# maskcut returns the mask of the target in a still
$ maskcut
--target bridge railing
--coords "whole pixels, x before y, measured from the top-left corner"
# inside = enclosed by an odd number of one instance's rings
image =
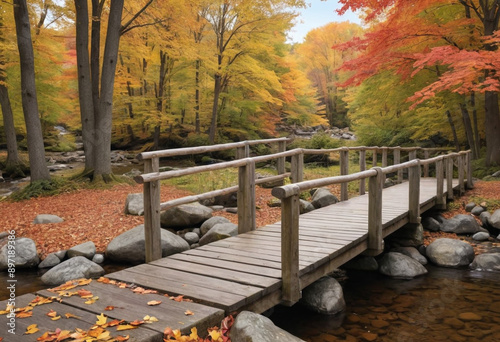
[[[424,160],[416,159],[416,150],[411,150],[410,155],[410,161],[385,167],[373,167],[369,170],[364,170],[353,174],[330,177],[300,182],[273,188],[271,194],[281,200],[281,229],[282,291],[283,295],[282,299],[284,304],[293,304],[301,298],[301,289],[299,277],[299,197],[302,192],[315,188],[323,187],[335,184],[346,184],[352,181],[364,181],[368,178],[368,236],[367,240],[368,254],[376,255],[383,252],[382,212],[382,193],[386,174],[408,170],[409,192],[409,223],[420,223],[420,187],[421,167],[428,169],[429,165],[435,164],[437,182],[436,191],[436,205],[445,206],[446,201],[443,196],[444,179],[444,170],[446,164],[446,177],[448,197],[453,197],[453,176],[454,160],[457,160],[459,187],[460,192],[465,190],[464,176],[467,168],[467,186],[472,186],[472,179],[470,165],[470,151],[465,151],[443,155]]]

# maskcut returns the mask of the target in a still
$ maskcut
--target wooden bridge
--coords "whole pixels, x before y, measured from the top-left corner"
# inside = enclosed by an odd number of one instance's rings
[[[192,299],[194,303],[169,301],[160,307],[146,306],[145,302],[150,300],[159,303],[166,298],[157,294],[148,294],[138,298],[131,294],[130,289],[96,282],[86,285],[85,289],[91,298],[101,297],[94,305],[88,305],[73,293],[63,290],[58,299],[38,309],[39,299],[30,293],[16,299],[16,307],[31,306],[35,314],[16,323],[21,334],[5,336],[10,341],[34,341],[45,331],[58,331],[78,328],[96,332],[96,318],[102,317],[103,311],[111,319],[131,322],[146,315],[155,315],[160,321],[127,332],[134,341],[162,341],[163,331],[166,325],[186,333],[195,325],[201,331],[220,322],[225,315],[245,309],[260,313],[278,304],[292,305],[300,299],[302,289],[335,269],[359,254],[378,255],[383,251],[385,237],[404,226],[420,224],[420,213],[434,207],[445,209],[447,199],[453,198],[454,190],[461,193],[472,184],[470,151],[440,155],[429,158],[434,149],[408,148],[364,147],[317,150],[297,149],[286,151],[286,139],[272,139],[211,146],[143,153],[138,157],[145,162],[145,173],[135,179],[144,184],[146,263],[106,275],[107,278],[175,296],[180,295]],[[162,259],[160,235],[160,211],[171,207],[238,191],[238,235],[177,254]],[[238,185],[231,187],[160,203],[161,180],[186,175],[238,167]],[[281,180],[289,177],[293,183],[273,188],[272,194],[282,201],[281,222],[255,229],[255,186],[260,183]],[[159,172],[159,158],[224,150],[237,148],[237,160],[173,171]],[[303,191],[339,183],[341,187],[341,202],[299,216],[299,196]],[[313,180],[303,181],[304,154],[339,154],[341,175]],[[277,166],[277,175],[255,180],[255,163],[274,161]],[[275,143],[278,147],[277,153],[250,158],[250,145]],[[359,195],[349,199],[347,188],[348,182],[359,182]],[[78,321],[52,319],[45,317],[54,312],[70,314]],[[359,161],[360,172],[348,174],[350,159]],[[384,189],[385,178],[390,175],[397,184]],[[33,329],[33,324],[37,324],[38,332],[32,335],[22,335],[23,331]],[[55,293],[44,290],[36,294],[49,299]],[[374,167],[366,171],[366,160],[370,155]],[[290,158],[291,172],[285,172],[285,158]],[[392,154],[393,165],[388,166],[389,153]],[[381,167],[377,166],[377,155],[381,155]],[[417,153],[423,153],[423,159],[417,159]],[[364,187],[368,182],[368,194]],[[185,316],[189,312],[196,315]]]
[[[286,151],[286,139],[273,139],[212,146],[142,153],[139,158],[145,161],[145,174],[136,177],[136,181],[144,184],[146,251],[147,263],[108,275],[114,279],[130,282],[168,293],[181,294],[207,305],[223,309],[227,314],[234,311],[248,310],[262,312],[278,304],[292,305],[300,299],[302,289],[359,254],[378,255],[384,250],[383,239],[406,224],[420,224],[420,213],[433,207],[446,208],[446,198],[452,198],[454,189],[463,192],[466,186],[473,186],[469,150],[427,158],[435,150],[416,148],[361,147],[324,150],[297,149]],[[159,211],[178,205],[189,203],[234,191],[238,191],[238,235],[161,259]],[[161,180],[195,173],[225,169],[231,167],[239,168],[239,186],[174,200],[161,204],[159,198]],[[271,193],[282,201],[282,222],[255,229],[255,187],[258,183],[282,179],[289,176],[293,183],[274,188]],[[236,147],[238,160],[174,171],[158,172],[159,158],[187,154],[208,152]],[[303,181],[304,155],[340,153],[341,176]],[[304,191],[333,184],[341,184],[341,202],[299,216],[299,196]],[[255,180],[255,163],[276,160],[278,175],[263,179]],[[251,144],[278,143],[278,152],[267,156],[248,157]],[[358,152],[360,172],[348,175],[349,152]],[[360,181],[360,196],[348,199],[347,182]],[[377,153],[382,155],[382,166],[366,170],[366,152],[371,153],[373,164],[377,166]],[[394,175],[397,185],[384,189],[385,178],[390,174]],[[285,158],[291,158],[291,173],[285,173]],[[401,152],[408,152],[408,162],[401,163]],[[393,165],[387,167],[389,151],[393,156]],[[419,151],[423,151],[425,159],[416,159]],[[456,163],[458,179],[452,178]],[[368,184],[368,194],[364,193],[366,180]],[[434,177],[429,177],[429,169],[433,169]],[[408,174],[407,181],[403,180],[404,171]]]

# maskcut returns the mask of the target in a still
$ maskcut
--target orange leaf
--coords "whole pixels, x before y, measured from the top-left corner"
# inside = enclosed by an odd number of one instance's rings
[[[114,310],[115,307],[113,306],[108,306],[103,310],[107,311],[111,311]]]
[[[28,325],[26,332],[23,334],[33,334],[39,331],[38,327],[37,329],[37,324],[33,324],[29,326]]]
[[[87,279],[83,278],[78,280],[78,285],[80,286],[84,286],[90,284],[92,281],[92,279]]]
[[[116,326],[124,322],[124,320],[120,320],[116,319],[117,320],[114,320],[108,323],[108,327],[111,327]]]
[[[194,313],[192,311],[188,310],[186,310],[185,315],[194,315]]]
[[[88,290],[84,289],[80,289],[79,291],[78,289],[78,295],[82,298],[92,298],[93,296],[92,292]]]
[[[30,311],[26,312],[20,312],[16,314],[16,318],[25,318],[32,317],[33,313],[33,311]]]
[[[129,340],[129,335],[125,336],[119,336],[115,337],[115,340],[119,342],[121,342]],[[1,339],[0,341],[1,342]]]
[[[146,303],[148,304],[146,305],[153,306],[159,305],[163,302],[161,301],[153,300]]]
[[[88,336],[96,338],[105,331],[104,330],[104,329],[100,327],[97,327],[97,328],[89,330],[88,332]]]
[[[66,313],[65,316],[67,319],[72,318],[81,318],[75,315],[70,313]]]
[[[47,314],[47,316],[51,317],[55,317],[57,316],[57,312],[52,309],[50,309],[50,310]]]
[[[138,326],[143,324],[145,323],[144,320],[135,320],[129,323],[129,324],[134,326]]]
[[[137,287],[131,291],[135,292],[133,293],[138,293],[142,294],[145,290],[145,289],[141,287]]]
[[[182,302],[183,300],[183,295],[178,295],[180,296],[174,297],[169,298],[171,299],[178,302]]]

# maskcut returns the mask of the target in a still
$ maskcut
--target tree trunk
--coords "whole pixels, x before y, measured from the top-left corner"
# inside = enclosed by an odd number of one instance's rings
[[[446,113],[452,132],[454,140],[456,151],[460,151],[460,146],[457,135],[456,130],[451,114],[449,110],[447,110]]]
[[[96,140],[96,148],[94,160],[94,179],[103,179],[108,182],[111,178],[111,141],[112,119],[113,94],[115,74],[117,62],[119,44],[122,13],[124,4],[124,0],[112,0],[110,9],[106,41],[103,59],[99,104],[98,108],[99,110],[95,118]]]
[[[159,150],[160,132],[160,125],[156,125],[154,128],[153,143],[154,141],[153,150]]]
[[[99,113],[99,91],[100,69],[100,59],[101,37],[101,20],[104,0],[92,0],[92,12],[91,35],[90,67],[91,71],[93,105],[94,109],[94,113]],[[93,157],[92,164],[95,158]]]
[[[473,124],[474,136],[476,144],[476,153],[478,157],[480,156],[481,138],[480,140],[479,129],[478,125],[477,112],[475,98],[475,94],[473,91],[471,94],[470,103],[473,110],[472,114],[473,118]]]
[[[93,164],[94,160],[94,137],[95,131],[94,108],[91,73],[88,47],[89,43],[88,25],[88,5],[86,1],[75,0],[76,16],[76,50],[77,60],[78,82],[80,109],[80,113],[82,125],[82,137],[85,156],[85,168],[84,173],[88,173],[94,168]]]
[[[475,152],[477,151],[476,144],[474,139],[472,126],[469,113],[465,104],[461,102],[460,106],[465,130],[468,143],[470,148],[472,152],[472,159],[477,159],[478,157],[477,153]]]
[[[39,114],[35,82],[35,78],[34,57],[30,26],[29,15],[26,0],[14,0],[14,14],[16,29],[18,49],[20,58],[21,76],[22,104],[26,126],[31,181],[46,180],[50,179],[49,171],[46,166],[44,144]]]
[[[487,91],[485,94],[485,120],[486,154],[486,158],[485,160],[486,166],[496,165],[500,165],[500,116],[499,109],[498,92]]]
[[[211,121],[209,133],[209,143],[214,145],[216,133],[217,127],[218,108],[219,100],[221,89],[221,78],[222,78],[220,74],[216,74],[214,77],[215,81],[214,82],[214,99],[213,104]]]

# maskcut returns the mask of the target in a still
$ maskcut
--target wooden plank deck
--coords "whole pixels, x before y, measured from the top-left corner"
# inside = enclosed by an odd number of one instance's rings
[[[281,302],[281,223],[278,222],[241,235],[219,241],[145,264],[108,274],[109,278],[131,283],[150,288],[173,295],[184,295],[202,304],[222,309],[228,314],[235,311],[246,310],[262,312]],[[367,249],[368,203],[368,195],[363,195],[300,216],[299,241],[299,271],[301,288],[305,287],[343,264]],[[385,237],[408,223],[409,189],[407,182],[383,189],[383,207],[382,212],[383,236]],[[436,205],[436,178],[422,178],[420,188],[420,206],[422,213]],[[442,192],[446,195],[447,189],[444,183]],[[453,181],[454,188],[458,185],[458,180]]]

